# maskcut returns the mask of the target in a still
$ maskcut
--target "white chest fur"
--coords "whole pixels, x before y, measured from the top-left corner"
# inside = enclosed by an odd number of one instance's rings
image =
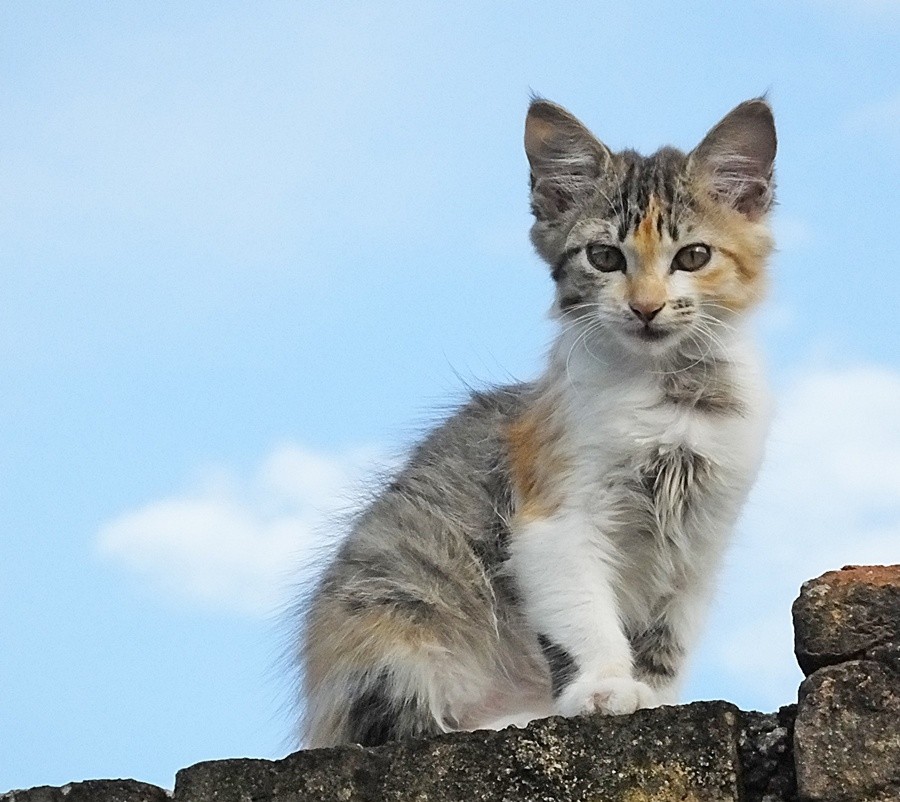
[[[590,563],[603,563],[613,588],[619,617],[627,629],[647,626],[671,598],[689,593],[705,600],[733,527],[760,464],[769,405],[755,354],[747,342],[735,338],[725,356],[711,364],[690,366],[694,375],[667,373],[638,365],[602,361],[596,353],[569,354],[563,370],[558,366],[557,414],[561,415],[563,462],[568,468],[560,478],[561,518],[566,524],[555,527],[555,548],[571,550]],[[677,388],[698,384],[710,389],[718,403],[706,404],[702,395],[685,400]],[[714,371],[715,375],[701,375],[698,383],[697,371]]]
[[[509,564],[515,576],[528,623],[548,657],[552,677],[577,671],[577,679],[554,690],[554,708],[564,716],[595,708],[621,713],[656,703],[675,702],[686,658],[702,621],[720,559],[761,459],[768,404],[751,347],[734,337],[728,351],[702,365],[688,363],[683,374],[626,361],[605,360],[583,348],[579,352],[559,342],[535,409],[547,410],[546,430],[553,434],[544,504],[523,507],[513,526]]]

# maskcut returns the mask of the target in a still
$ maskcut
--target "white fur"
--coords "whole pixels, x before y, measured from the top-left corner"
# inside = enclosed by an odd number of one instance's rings
[[[579,345],[577,329],[561,336],[552,353],[545,386],[560,400],[552,414],[562,416],[564,462],[569,466],[557,489],[563,501],[554,516],[518,525],[511,539],[511,563],[531,626],[568,651],[579,668],[577,676],[556,701],[556,712],[565,716],[597,709],[612,714],[633,712],[637,708],[676,702],[683,670],[670,682],[654,689],[635,679],[625,626],[640,630],[663,603],[666,622],[686,648],[694,642],[703,618],[721,557],[760,462],[769,406],[757,361],[748,340],[735,329],[720,338],[721,357],[728,359],[740,384],[734,388],[743,409],[741,414],[710,414],[685,405],[663,402],[659,365],[597,342]],[[621,489],[637,479],[642,454],[685,448],[707,460],[713,475],[705,505],[683,527],[675,515],[660,519],[664,536],[651,544],[630,542],[628,514],[621,509]]]

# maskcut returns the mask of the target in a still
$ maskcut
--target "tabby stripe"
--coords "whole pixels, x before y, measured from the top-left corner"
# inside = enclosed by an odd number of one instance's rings
[[[585,297],[581,295],[574,295],[572,296],[565,296],[559,300],[559,306],[561,311],[565,311],[582,303]]]
[[[581,246],[573,248],[570,248],[564,251],[560,258],[556,261],[551,274],[553,280],[558,282],[560,280],[564,268],[570,259],[582,250]]]
[[[577,673],[577,666],[571,654],[558,644],[553,642],[544,635],[538,635],[538,641],[550,670],[552,693],[553,697],[557,698],[573,680]]]
[[[673,679],[677,674],[684,657],[684,649],[676,639],[672,629],[663,621],[655,621],[646,631],[629,635],[633,651],[635,666],[639,675],[649,678],[657,678],[665,681]]]
[[[363,688],[354,699],[348,712],[347,727],[349,740],[364,746],[378,746],[395,739],[401,734],[397,705],[389,693],[390,677],[388,670],[384,670],[375,677],[368,678]]]

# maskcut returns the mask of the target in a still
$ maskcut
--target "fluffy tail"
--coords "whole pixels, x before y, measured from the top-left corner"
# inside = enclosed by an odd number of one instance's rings
[[[469,710],[487,697],[498,673],[500,641],[495,595],[483,565],[464,536],[454,537],[448,525],[438,529],[439,537],[398,539],[393,528],[379,532],[375,544],[350,542],[335,560],[308,604],[300,643],[305,711],[303,725],[304,744],[315,747],[351,742],[372,746],[390,740],[431,735],[468,726]]]
[[[326,677],[306,692],[307,707],[304,717],[304,741],[308,747],[330,746],[342,743],[356,743],[365,746],[377,746],[389,741],[412,737],[425,737],[452,729],[452,722],[445,721],[439,710],[440,702],[434,698],[435,690],[421,671],[417,676],[396,666],[351,673],[339,672]]]
[[[302,736],[306,747],[320,747],[352,742],[372,747],[390,740],[426,736],[470,727],[471,709],[488,696],[498,674],[498,636],[486,601],[482,620],[409,598],[404,606],[370,604],[359,609],[348,609],[347,605],[323,594],[316,599],[307,617],[301,656],[304,707]]]

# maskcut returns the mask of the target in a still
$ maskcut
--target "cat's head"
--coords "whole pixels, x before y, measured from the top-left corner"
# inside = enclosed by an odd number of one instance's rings
[[[555,311],[564,318],[580,318],[597,325],[601,337],[612,337],[632,351],[662,355],[680,343],[702,341],[716,325],[726,324],[759,301],[764,289],[764,266],[773,246],[766,219],[773,201],[776,136],[772,111],[764,99],[745,101],[724,117],[689,154],[667,147],[646,158],[633,151],[612,152],[566,109],[545,100],[533,100],[526,121],[525,148],[531,166],[532,240],[539,254],[551,265],[557,289]]]

